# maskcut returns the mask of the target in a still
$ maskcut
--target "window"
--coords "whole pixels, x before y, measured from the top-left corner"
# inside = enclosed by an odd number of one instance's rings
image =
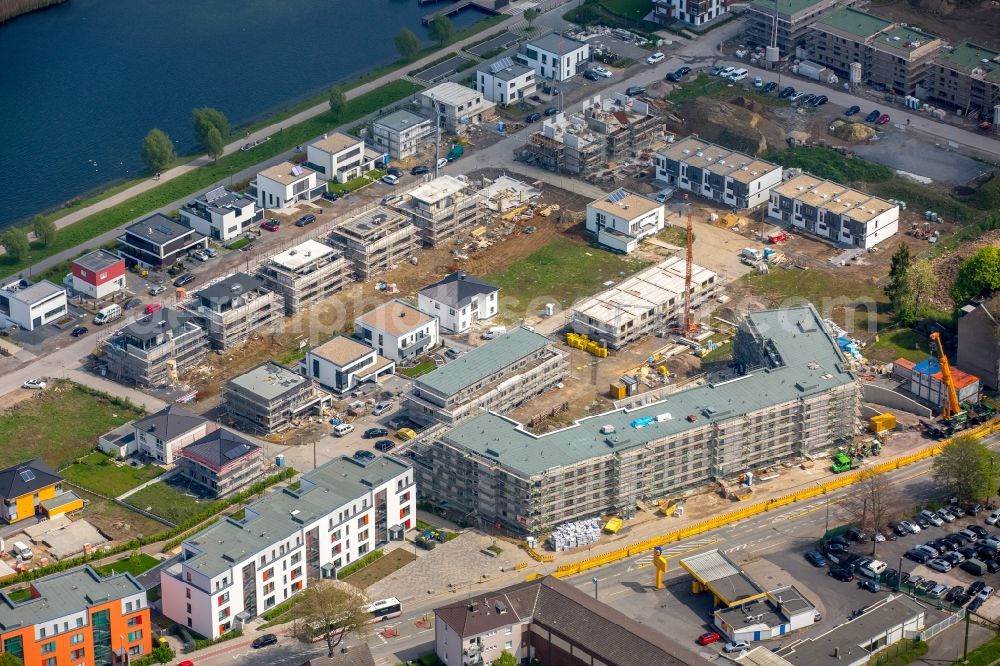
[[[133,608],[133,602],[128,600],[125,604],[125,613],[127,614],[132,612]]]
[[[52,653],[56,651],[56,643],[53,641],[43,644],[41,647],[41,654],[47,654]]]
[[[79,659],[83,659],[85,656],[85,648],[79,648],[71,652],[71,658],[75,660]]]
[[[228,602],[229,600],[229,592],[225,592],[224,594],[218,596],[217,602],[219,606],[220,605],[221,605]]]
[[[127,642],[134,642],[142,640],[143,634],[143,630],[137,630],[128,632],[127,637]]]
[[[142,626],[142,616],[140,615],[130,618],[127,623],[127,626],[131,627],[138,626]]]
[[[192,611],[192,607],[190,603],[187,603],[186,606],[186,611],[189,615]]]
[[[43,666],[57,666],[57,661],[56,657],[52,657],[47,659],[43,662]]]
[[[83,633],[78,633],[71,636],[70,643],[72,645],[76,645],[84,642],[85,638]]]
[[[132,656],[138,656],[142,655],[142,651],[143,649],[142,645],[137,645],[129,648],[129,654]]]

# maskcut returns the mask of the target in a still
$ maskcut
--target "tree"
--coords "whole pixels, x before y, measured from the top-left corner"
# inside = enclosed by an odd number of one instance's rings
[[[517,666],[518,662],[514,655],[504,650],[499,657],[491,662],[491,666]]]
[[[57,228],[54,221],[42,215],[37,215],[32,218],[31,227],[37,240],[45,247],[49,247],[55,241],[57,233]]]
[[[961,263],[956,278],[951,294],[956,306],[961,307],[972,298],[1000,290],[1000,247],[989,246],[981,249]]]
[[[454,27],[449,17],[443,15],[439,15],[430,22],[428,27],[431,38],[443,47],[450,41],[454,34]]]
[[[885,528],[895,509],[897,497],[895,488],[890,484],[884,475],[869,472],[864,473],[854,492],[847,497],[844,502],[844,507],[850,515],[852,521],[864,532],[872,537],[872,555],[875,556],[876,544],[874,534]]]
[[[420,40],[412,31],[407,28],[402,28],[395,38],[395,45],[401,56],[407,61],[411,61],[415,59],[421,50],[421,44]]]
[[[925,303],[937,286],[938,279],[930,262],[927,258],[919,260],[913,264],[907,272],[907,277],[910,291],[912,294],[915,305]]]
[[[368,603],[365,597],[350,585],[331,581],[325,581],[307,589],[303,594],[303,598],[294,608],[294,617],[303,622],[303,632],[312,632],[310,625],[325,628],[322,638],[326,641],[329,657],[333,657],[335,649],[350,633],[362,640],[366,640],[369,629],[370,615],[367,610]]]
[[[345,109],[346,108],[347,100],[345,93],[340,87],[333,87],[330,92],[329,101],[330,110],[334,118],[339,118]]]
[[[884,292],[890,301],[890,306],[896,322],[905,325],[911,323],[916,317],[916,305],[908,276],[912,263],[912,259],[907,245],[903,244],[892,257],[889,278],[889,284],[885,287]]]
[[[23,661],[17,657],[8,652],[3,652],[5,653],[0,654],[0,666],[23,666]]]
[[[18,262],[22,261],[26,259],[30,250],[30,246],[27,234],[25,229],[21,227],[9,227],[0,238],[0,244],[2,244],[7,254],[13,259]]]
[[[967,434],[955,438],[942,449],[942,453],[934,459],[934,477],[937,484],[959,498],[961,502],[986,499],[992,496],[997,490],[1000,477],[1000,458],[994,453],[979,439]]]
[[[216,161],[224,152],[224,140],[217,128],[213,127],[208,130],[203,146],[208,154]]]
[[[219,110],[209,107],[201,107],[193,110],[193,125],[195,135],[200,145],[210,154],[211,154],[207,143],[211,129],[216,129],[223,140],[230,134],[230,127],[229,122],[225,115]]]
[[[523,18],[528,25],[529,29],[533,29],[533,22],[538,18],[539,14],[538,10],[533,7],[525,9],[522,14]]]
[[[145,137],[142,149],[142,158],[150,169],[159,172],[171,164],[176,158],[172,142],[167,134],[160,129],[154,128]]]

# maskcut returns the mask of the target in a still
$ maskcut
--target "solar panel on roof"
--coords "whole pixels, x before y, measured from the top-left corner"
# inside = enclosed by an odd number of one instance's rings
[[[241,444],[240,446],[229,450],[224,454],[227,459],[232,460],[237,458],[245,454],[249,450],[249,446],[245,444]]]
[[[512,67],[513,62],[511,57],[504,57],[491,65],[490,68],[491,73],[494,74],[508,68]]]
[[[156,230],[161,233],[167,235],[171,235],[172,231],[164,225],[160,225],[156,227]]]
[[[205,198],[207,202],[211,203],[218,199],[223,197],[227,194],[227,190],[224,186],[220,186],[206,193]]]
[[[625,191],[620,189],[611,193],[608,197],[608,201],[611,203],[617,203],[624,199],[625,195]]]
[[[18,473],[24,482],[31,482],[36,478],[32,470],[23,470]]]
[[[302,169],[298,166],[293,166],[292,171],[292,175],[296,176],[296,177],[301,175],[302,173]]]

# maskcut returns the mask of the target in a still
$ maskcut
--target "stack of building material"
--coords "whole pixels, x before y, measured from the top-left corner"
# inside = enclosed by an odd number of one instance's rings
[[[557,552],[576,548],[588,545],[597,541],[600,537],[602,526],[599,518],[593,518],[585,520],[560,524],[549,537],[549,546]]]

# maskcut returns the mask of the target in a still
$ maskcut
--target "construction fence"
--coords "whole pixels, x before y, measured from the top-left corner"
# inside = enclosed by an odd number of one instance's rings
[[[696,536],[725,525],[798,502],[814,498],[859,482],[874,475],[893,471],[938,454],[951,441],[950,439],[929,446],[911,454],[903,455],[875,465],[836,476],[828,481],[778,497],[760,501],[710,518],[680,529],[639,542],[634,543],[617,550],[594,556],[575,562],[558,566],[554,576],[561,578],[571,576],[640,554],[647,553],[655,548]],[[960,434],[984,437],[1000,430],[1000,418]]]

